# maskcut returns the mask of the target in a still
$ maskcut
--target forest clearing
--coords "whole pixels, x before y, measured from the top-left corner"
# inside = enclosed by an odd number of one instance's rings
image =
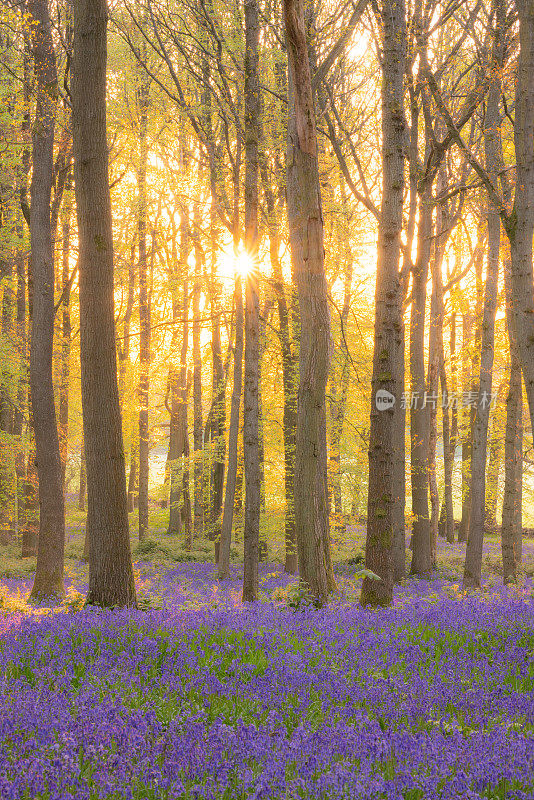
[[[0,800],[534,800],[534,0],[37,0],[1,0],[0,19]]]

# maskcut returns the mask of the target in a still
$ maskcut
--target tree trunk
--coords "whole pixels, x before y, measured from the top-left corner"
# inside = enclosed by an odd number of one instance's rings
[[[413,272],[412,301],[410,323],[411,425],[411,464],[413,529],[411,574],[429,576],[432,568],[430,522],[428,502],[429,489],[428,468],[430,406],[424,402],[425,384],[425,372],[424,357],[426,290],[432,245],[432,209],[430,188],[421,195],[420,200],[417,257]]]
[[[462,454],[462,510],[458,536],[458,542],[466,542],[469,528],[471,472],[471,407],[463,402],[461,416]],[[464,396],[470,391],[471,383],[469,359],[469,352],[473,323],[472,315],[468,313],[462,313],[462,387]]]
[[[80,0],[75,5],[72,74],[73,135],[75,187],[79,240],[80,334],[81,381],[88,493],[89,581],[87,604],[103,606],[136,606],[136,599],[129,536],[123,441],[118,389],[115,338],[113,271],[113,244],[106,127],[107,6],[104,0]]]
[[[521,558],[522,528],[522,487],[523,411],[522,381],[519,349],[516,337],[514,316],[512,312],[511,297],[511,267],[509,259],[504,262],[506,306],[506,320],[510,353],[510,363],[509,386],[506,402],[506,422],[504,452],[505,476],[502,516],[502,532],[503,584],[516,582]]]
[[[448,543],[453,543],[455,536],[453,497],[453,471],[457,437],[457,399],[456,394],[457,390],[455,353],[456,349],[456,314],[452,312],[450,320],[451,385],[451,393],[449,394],[443,347],[441,359],[440,378],[442,397],[442,417],[444,460],[444,493],[440,516],[439,533],[446,538]],[[449,406],[452,410],[449,417]]]
[[[194,241],[195,257],[195,275],[192,300],[193,312],[192,334],[193,358],[193,442],[194,456],[194,531],[196,536],[202,536],[204,531],[203,470],[202,458],[203,446],[202,379],[202,366],[200,340],[201,332],[200,305],[200,297],[202,286],[202,276],[203,254],[198,240],[200,223],[199,207],[195,204],[195,237]]]
[[[480,374],[476,399],[471,461],[471,511],[463,580],[463,589],[480,588],[482,579],[482,556],[484,533],[486,488],[485,484],[489,417],[490,413],[493,369],[495,317],[497,304],[500,240],[500,212],[488,198],[487,224],[488,228],[488,250],[480,356]],[[506,11],[502,0],[495,0],[496,15],[491,69],[493,78],[488,94],[484,124],[486,168],[495,185],[498,178],[500,146],[500,117],[499,106],[501,94],[501,73],[505,52],[505,21]]]
[[[140,328],[139,373],[139,458],[138,462],[139,480],[139,540],[146,538],[148,534],[149,516],[148,503],[149,465],[149,423],[150,355],[151,317],[148,287],[147,238],[147,185],[146,180],[148,153],[147,127],[148,121],[148,87],[145,76],[141,75],[137,91],[137,105],[139,117],[139,144],[140,150],[138,172],[138,213],[139,321]]]
[[[59,394],[59,436],[62,471],[62,484],[65,493],[65,476],[68,453],[69,386],[71,330],[69,269],[70,263],[70,231],[72,211],[72,176],[70,170],[65,183],[62,219],[62,279],[61,283],[62,293],[61,359]]]
[[[493,413],[488,462],[486,480],[486,495],[485,528],[488,533],[495,535],[498,529],[497,520],[497,510],[499,490],[499,481],[504,445],[503,435],[505,427],[503,410],[501,406],[502,387],[498,388],[496,404]]]
[[[243,308],[242,283],[240,274],[236,271],[235,282],[236,336],[235,340],[233,386],[231,401],[228,453],[228,463],[223,516],[221,530],[220,546],[218,564],[218,580],[229,580],[229,573],[231,540],[238,461],[238,441],[240,414],[240,403],[242,387],[243,357]]]
[[[169,376],[171,396],[171,420],[169,450],[170,480],[170,498],[169,533],[180,534],[183,520],[185,524],[185,545],[190,549],[192,532],[189,518],[182,520],[181,511],[182,500],[185,502],[184,491],[184,479],[187,471],[183,462],[186,450],[187,426],[187,356],[189,345],[189,295],[188,262],[190,236],[189,232],[188,207],[183,207],[181,211],[180,238],[180,254],[179,258],[182,290],[182,303],[180,307],[173,298],[173,311],[174,325],[178,326],[180,316],[182,321],[182,336],[179,373]]]
[[[30,375],[31,397],[36,446],[40,515],[36,573],[31,594],[33,599],[56,598],[64,596],[63,574],[64,564],[65,520],[60,451],[55,409],[52,373],[54,318],[54,272],[51,224],[51,191],[54,179],[53,166],[54,129],[58,91],[56,63],[47,0],[29,0],[27,7],[30,17],[32,48],[37,97],[36,104],[36,122],[33,128],[33,143],[30,226],[33,289],[32,327],[30,357]]]
[[[534,82],[532,78],[534,71],[534,5],[531,0],[516,0],[516,7],[519,19],[519,54],[516,85],[514,134],[516,166],[515,196],[513,210],[505,225],[510,244],[512,297],[512,310],[532,428],[534,429],[534,287],[533,264],[534,202],[534,153],[532,144],[534,137]]]
[[[443,322],[440,306],[438,270],[441,270],[441,264],[436,253],[433,259],[432,291],[431,298],[427,387],[429,408],[428,468],[430,497],[430,524],[431,558],[432,567],[437,568],[437,541],[439,517],[439,495],[437,478],[436,450],[438,433],[437,426],[437,398],[439,385],[440,357],[440,326]]]
[[[137,477],[138,455],[138,444],[134,441],[131,446],[130,457],[130,462],[128,479],[127,498],[127,507],[128,513],[133,513],[137,505],[137,490],[138,484]]]
[[[392,601],[394,573],[394,531],[397,520],[395,511],[397,482],[394,467],[398,437],[400,399],[398,391],[405,365],[399,361],[403,352],[402,300],[399,273],[405,157],[403,147],[404,126],[403,87],[405,64],[405,6],[403,1],[384,0],[382,6],[383,30],[383,67],[381,97],[382,107],[382,159],[383,167],[382,200],[378,239],[373,362],[369,449],[369,476],[365,566],[379,576],[380,581],[364,578],[360,603],[372,605],[389,605]]]
[[[15,506],[16,480],[14,454],[14,427],[13,402],[11,398],[10,375],[8,370],[2,370],[0,390],[0,545],[6,545],[12,543],[15,538],[16,521]],[[2,316],[1,327],[4,342],[14,339],[13,322],[14,293],[12,284],[14,262],[7,260],[8,273],[1,276],[3,284]]]
[[[331,351],[331,335],[327,288],[324,267],[324,233],[318,165],[315,115],[303,4],[302,0],[283,0],[283,9],[292,93],[289,109],[287,173],[286,187],[292,263],[298,291],[300,316],[299,384],[298,395],[295,464],[295,523],[300,577],[304,590],[320,605],[327,601],[328,587],[323,544],[328,538],[329,523],[326,499],[326,459],[321,458],[327,444],[321,440],[326,435],[325,414],[325,392],[329,371]]]
[[[85,449],[84,444],[82,439],[80,462],[80,476],[79,481],[78,504],[78,510],[85,511],[86,485],[86,472]]]
[[[258,240],[258,151],[260,127],[259,44],[260,25],[258,0],[245,0],[245,82],[244,91],[245,113],[245,175],[244,186],[245,208],[245,248],[251,259],[252,267],[245,277],[245,299],[244,320],[245,340],[244,363],[244,427],[243,431],[245,494],[243,601],[257,601],[261,495],[261,485],[259,439],[260,344],[259,276],[257,260]]]

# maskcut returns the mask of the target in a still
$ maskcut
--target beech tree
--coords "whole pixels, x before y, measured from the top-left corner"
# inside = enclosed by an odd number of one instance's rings
[[[331,589],[327,580],[326,555],[329,533],[328,507],[326,494],[327,480],[325,391],[328,378],[331,354],[330,314],[324,266],[324,239],[314,102],[303,5],[302,0],[283,0],[284,22],[292,91],[290,95],[287,164],[287,199],[292,263],[297,287],[300,316],[299,373],[295,458],[295,484],[294,488],[295,522],[300,577],[304,588],[319,605],[325,602]]]
[[[74,39],[72,69],[72,106],[75,190],[79,240],[80,330],[81,379],[88,504],[87,530],[89,541],[89,585],[86,604],[106,606],[135,606],[136,598],[130,549],[123,442],[118,390],[113,287],[113,245],[106,123],[107,7],[105,0],[77,0],[74,11]]]
[[[404,135],[403,87],[405,63],[405,8],[403,2],[385,0],[381,9],[383,32],[382,48],[383,58],[382,91],[382,150],[383,166],[382,203],[380,215],[376,279],[374,343],[369,450],[369,481],[367,511],[367,530],[365,564],[380,580],[365,577],[362,585],[361,604],[388,605],[392,602],[393,580],[393,545],[395,485],[394,463],[400,398],[398,394],[399,379],[404,366],[400,361],[403,345],[402,307],[399,269],[405,158],[403,145]]]
[[[30,216],[32,291],[32,326],[30,352],[30,382],[33,423],[35,434],[37,471],[39,483],[39,532],[36,573],[32,593],[34,599],[64,595],[63,572],[65,522],[62,473],[52,375],[54,317],[54,268],[51,213],[51,194],[54,177],[53,150],[58,88],[57,69],[47,0],[28,0],[28,10],[37,99],[32,135],[32,178],[30,190],[31,202]]]

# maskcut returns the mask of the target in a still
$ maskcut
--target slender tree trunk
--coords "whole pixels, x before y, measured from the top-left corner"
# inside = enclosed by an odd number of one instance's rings
[[[33,289],[32,327],[30,355],[30,380],[39,485],[40,522],[36,572],[31,595],[34,599],[64,596],[63,573],[64,563],[65,521],[60,452],[54,400],[52,373],[54,318],[54,272],[51,221],[51,191],[54,177],[53,168],[54,129],[58,91],[56,63],[47,0],[29,0],[27,7],[30,17],[32,48],[37,95],[36,108],[36,121],[33,128],[33,145],[30,224]]]
[[[259,173],[258,150],[260,131],[259,40],[260,29],[258,0],[245,0],[245,163],[244,195],[245,199],[245,246],[254,266],[246,275],[244,320],[245,340],[244,363],[244,430],[243,434],[245,493],[243,601],[256,601],[258,593],[258,570],[260,527],[261,489],[259,440],[260,349],[259,275],[257,261],[258,237],[258,181]]]
[[[204,531],[203,515],[203,466],[202,462],[203,442],[202,392],[202,366],[200,342],[201,331],[200,308],[200,297],[202,285],[202,268],[203,258],[198,239],[198,232],[200,225],[200,220],[198,206],[195,206],[195,276],[192,299],[193,311],[192,336],[193,356],[193,430],[194,452],[194,531],[196,536],[202,536]]]
[[[149,427],[150,351],[151,319],[148,286],[147,237],[147,184],[146,180],[148,153],[147,125],[148,121],[148,88],[145,77],[141,75],[137,91],[139,122],[139,144],[140,150],[138,172],[138,210],[139,298],[140,347],[139,354],[140,369],[139,374],[139,457],[138,465],[139,475],[139,540],[143,540],[148,534],[149,517],[148,504],[149,462]]]
[[[104,0],[79,0],[75,5],[72,80],[74,167],[79,243],[81,381],[88,494],[89,577],[88,604],[104,606],[135,606],[136,598],[129,538],[124,456],[117,376],[115,341],[113,270],[113,244],[106,127],[107,6]]]
[[[352,267],[352,260],[346,266],[343,308],[340,317],[341,332],[340,337],[340,364],[332,376],[330,391],[331,398],[330,403],[330,470],[334,511],[335,525],[338,536],[342,535],[344,528],[341,485],[341,442],[346,406],[349,376],[349,356],[346,339],[346,330],[351,301]]]
[[[395,510],[395,491],[398,487],[394,467],[398,437],[400,399],[399,395],[400,377],[405,365],[400,363],[403,352],[402,300],[399,273],[405,159],[403,145],[404,127],[403,86],[405,67],[405,6],[403,1],[382,0],[383,33],[383,67],[381,97],[382,109],[382,154],[383,172],[381,216],[379,225],[375,301],[375,335],[373,357],[369,453],[369,478],[367,512],[366,567],[379,576],[380,581],[364,578],[360,603],[372,605],[389,605],[392,601],[394,573],[394,531],[397,520]]]
[[[433,260],[433,279],[430,314],[429,347],[427,386],[429,410],[428,470],[429,474],[430,506],[431,511],[430,518],[431,561],[433,569],[437,567],[437,541],[439,517],[439,495],[437,479],[436,451],[438,434],[437,425],[437,399],[439,382],[440,354],[439,328],[442,323],[442,317],[439,306],[440,301],[438,285],[437,271],[442,268],[436,253]]]
[[[209,460],[209,476],[206,481],[206,492],[204,514],[206,518],[208,538],[213,541],[218,538],[223,499],[223,491],[225,464],[225,449],[226,405],[225,401],[226,377],[223,362],[220,325],[221,321],[220,289],[216,275],[216,268],[218,241],[218,225],[215,196],[213,193],[210,214],[211,245],[210,286],[211,324],[212,334],[211,344],[212,354],[212,401],[204,438],[205,454]],[[209,448],[205,447],[209,441]]]
[[[86,487],[86,472],[85,449],[84,444],[82,439],[80,462],[80,476],[79,481],[78,504],[78,510],[85,511]]]
[[[229,436],[228,453],[228,465],[225,494],[225,499],[221,531],[220,547],[218,563],[218,579],[223,580],[229,580],[229,573],[231,540],[238,461],[238,441],[240,414],[240,403],[242,387],[243,357],[243,330],[244,326],[243,311],[242,283],[240,274],[236,271],[235,284],[236,333],[234,356],[233,392],[232,390]]]
[[[424,357],[426,290],[432,245],[432,210],[430,189],[427,189],[420,197],[420,215],[418,233],[417,259],[414,265],[410,325],[410,365],[412,401],[411,406],[411,463],[413,528],[411,573],[428,577],[432,569],[431,554],[431,539],[428,500],[429,491],[428,468],[430,406],[424,402],[425,384],[425,372]]]
[[[489,455],[486,479],[486,494],[485,527],[486,531],[491,534],[496,534],[498,529],[497,518],[497,507],[498,503],[500,471],[504,447],[503,434],[505,427],[504,415],[501,406],[502,387],[499,387],[492,419],[492,429],[489,446]]]
[[[500,213],[488,197],[489,206],[487,215],[488,235],[488,254],[481,339],[480,364],[480,374],[476,399],[471,462],[471,510],[463,582],[464,589],[480,587],[482,578],[482,556],[484,532],[486,489],[485,485],[488,431],[491,399],[494,351],[495,318],[497,303],[500,242]],[[499,106],[501,94],[501,73],[505,51],[505,20],[506,12],[503,0],[495,0],[496,17],[491,69],[493,77],[488,94],[484,124],[486,167],[492,180],[496,185],[498,176],[500,147],[500,117]]]
[[[16,523],[15,504],[16,482],[14,451],[14,418],[13,411],[14,405],[10,395],[10,376],[8,370],[3,369],[1,374],[0,397],[0,544],[7,545],[14,541]],[[13,338],[13,320],[14,294],[12,281],[14,262],[8,262],[8,275],[2,275],[3,283],[2,316],[1,328],[4,340],[8,341]]]
[[[182,320],[182,337],[179,374],[170,375],[171,407],[171,418],[169,452],[170,480],[171,487],[170,498],[169,533],[180,534],[182,526],[181,505],[184,498],[183,487],[184,472],[183,468],[183,460],[187,427],[187,356],[189,345],[189,286],[188,273],[189,237],[188,208],[183,207],[180,228],[180,264],[182,291],[182,303],[181,307],[173,299],[173,309],[174,325],[178,326],[180,316]],[[186,521],[186,538],[188,542],[191,534]]]
[[[28,519],[28,511],[25,504],[26,495],[24,489],[26,481],[26,455],[25,438],[23,434],[25,422],[25,415],[28,410],[27,342],[26,325],[26,259],[21,248],[17,255],[16,339],[20,370],[17,391],[17,396],[13,422],[13,432],[16,449],[15,464],[17,500],[17,532],[24,542],[24,533]],[[22,222],[20,222],[18,231],[19,239],[22,245]]]
[[[457,435],[457,399],[456,395],[457,389],[455,353],[456,347],[456,316],[453,312],[450,321],[451,382],[451,391],[449,395],[443,348],[441,360],[440,377],[442,396],[442,415],[444,462],[444,494],[440,517],[439,531],[446,539],[448,543],[453,543],[455,536],[453,501],[453,472]],[[449,418],[449,406],[452,410]]]
[[[133,513],[137,505],[138,469],[138,443],[134,441],[131,446],[127,494],[127,508],[129,513]]]
[[[471,473],[471,407],[463,402],[461,417],[462,449],[462,511],[458,535],[458,542],[466,542],[469,528]],[[469,358],[469,353],[473,323],[472,315],[465,312],[462,316],[462,384],[464,397],[469,392],[471,384]]]
[[[59,393],[59,436],[62,471],[62,484],[65,493],[65,476],[68,453],[69,386],[70,368],[71,321],[70,312],[70,285],[69,281],[70,253],[70,230],[72,211],[72,177],[70,171],[65,184],[62,220],[62,315],[61,338],[61,363]]]
[[[510,355],[509,387],[506,402],[506,422],[504,452],[505,476],[502,515],[502,534],[503,580],[505,584],[516,582],[518,575],[518,567],[521,560],[522,524],[522,493],[523,403],[521,365],[511,301],[511,266],[508,258],[504,263],[506,306],[506,318]]]

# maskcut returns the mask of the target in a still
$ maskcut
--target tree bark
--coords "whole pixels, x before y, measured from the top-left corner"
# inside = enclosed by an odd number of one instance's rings
[[[497,304],[501,221],[499,211],[488,196],[487,224],[488,228],[488,249],[483,318],[481,333],[480,372],[476,398],[471,460],[471,509],[463,581],[464,589],[480,588],[482,579],[482,556],[484,533],[486,490],[485,484],[489,417],[490,413],[493,369],[495,317]],[[503,0],[495,0],[494,7],[496,11],[494,37],[491,64],[492,80],[487,99],[484,129],[486,168],[493,182],[497,182],[501,148],[500,143],[500,117],[499,106],[501,94],[501,74],[505,52],[505,20],[506,12]]]
[[[62,277],[61,281],[62,295],[61,353],[61,360],[59,394],[59,433],[63,489],[65,493],[65,476],[68,453],[69,384],[70,372],[70,351],[72,331],[70,309],[70,284],[69,280],[72,203],[72,176],[70,170],[65,183],[62,217]]]
[[[401,284],[399,273],[405,159],[403,146],[404,128],[403,88],[406,44],[405,5],[403,1],[384,0],[382,7],[383,31],[383,64],[381,98],[382,110],[382,200],[378,238],[373,362],[369,450],[369,480],[367,510],[366,567],[379,576],[380,581],[364,578],[360,603],[377,606],[388,605],[392,602],[394,571],[394,532],[397,521],[395,510],[395,492],[398,487],[394,467],[397,446],[400,402],[399,391],[404,364],[399,362],[404,351],[403,336]],[[394,397],[393,404],[383,402]]]
[[[193,418],[194,466],[194,531],[196,536],[200,536],[204,533],[203,466],[202,460],[203,444],[202,389],[202,366],[200,340],[201,332],[200,307],[200,297],[202,286],[202,274],[203,256],[198,239],[198,231],[200,223],[199,206],[195,205],[195,237],[194,241],[195,257],[195,275],[192,300],[193,312],[192,332],[193,360]]]
[[[187,427],[187,356],[189,344],[189,285],[188,274],[189,236],[188,209],[184,206],[181,211],[180,238],[180,272],[182,291],[182,303],[180,307],[173,297],[173,323],[177,327],[180,316],[182,321],[182,336],[179,371],[172,370],[169,379],[171,398],[171,413],[169,446],[170,494],[169,534],[181,534],[182,529],[181,506],[183,497],[183,479],[185,472],[182,468],[185,448],[185,439]],[[186,539],[188,543],[192,535],[190,527],[186,520]]]
[[[229,572],[231,541],[238,460],[238,441],[240,414],[240,404],[242,387],[243,357],[243,308],[242,283],[240,274],[236,271],[235,282],[235,290],[236,330],[234,356],[233,391],[232,390],[228,450],[228,463],[224,506],[222,523],[218,564],[218,580],[228,580],[230,576]]]
[[[39,490],[40,521],[36,571],[31,597],[35,599],[57,598],[64,596],[63,573],[64,564],[65,520],[61,465],[52,375],[54,319],[54,272],[51,221],[51,191],[54,179],[53,166],[54,129],[58,91],[56,63],[47,0],[29,0],[27,7],[30,18],[32,50],[36,85],[36,116],[33,131],[30,227],[33,288],[32,328],[30,354],[30,380]]]
[[[79,481],[78,504],[78,510],[85,511],[86,489],[86,472],[85,449],[84,444],[82,439],[80,459],[80,476]]]
[[[470,498],[471,470],[471,411],[469,406],[464,403],[462,406],[461,419],[462,451],[462,511],[458,534],[458,542],[466,542],[469,528]],[[462,386],[464,395],[470,390],[469,351],[473,322],[472,315],[468,313],[462,313]]]
[[[74,7],[74,47],[72,67],[72,103],[75,189],[79,238],[80,336],[81,381],[88,494],[89,578],[87,604],[103,606],[136,606],[136,597],[129,538],[124,456],[117,376],[115,337],[113,270],[113,245],[106,124],[107,5],[104,0],[79,0]]]
[[[440,378],[442,397],[442,418],[444,461],[444,493],[440,516],[439,533],[445,537],[448,543],[453,543],[455,538],[454,512],[453,501],[453,471],[457,437],[457,409],[456,350],[456,315],[453,311],[450,318],[451,387],[450,395],[449,393],[443,348],[442,353],[440,373]],[[451,409],[451,414],[449,417],[449,405]]]
[[[534,5],[531,0],[516,0],[515,4],[519,19],[519,53],[516,84],[514,138],[516,161],[516,175],[514,204],[512,213],[504,223],[510,243],[512,298],[512,310],[531,422],[534,430],[534,287],[533,264],[534,202],[534,150],[532,144],[534,137],[534,82],[532,78],[534,71]]]
[[[412,502],[412,513],[413,517],[411,574],[429,576],[432,570],[430,521],[428,502],[429,489],[428,470],[430,407],[425,401],[425,372],[424,357],[426,290],[432,246],[432,210],[430,189],[427,188],[420,198],[417,257],[413,272],[412,299],[410,322],[410,351],[411,401],[410,411]]]
[[[502,540],[503,580],[504,584],[516,582],[518,575],[518,567],[521,561],[522,527],[522,461],[523,439],[523,404],[521,364],[511,300],[511,266],[508,258],[504,262],[506,309],[506,320],[510,354],[509,386],[506,401],[506,422],[504,452],[505,476],[502,516]]]
[[[486,478],[486,493],[485,528],[488,533],[496,535],[498,529],[497,518],[497,512],[499,489],[499,482],[504,445],[503,435],[505,427],[504,413],[501,405],[502,387],[499,387],[492,419],[491,432],[489,443],[489,454]]]
[[[139,141],[138,190],[138,226],[139,310],[140,339],[139,360],[139,386],[138,390],[139,402],[139,458],[138,462],[139,482],[139,540],[146,538],[148,534],[149,516],[148,503],[149,465],[149,415],[151,315],[148,288],[147,237],[147,181],[148,141],[148,87],[145,76],[141,75],[138,82],[137,95],[137,107],[139,118]]]
[[[245,114],[245,177],[244,186],[245,208],[245,249],[251,259],[252,265],[245,278],[245,300],[244,319],[245,341],[244,364],[244,427],[243,432],[245,493],[243,601],[257,601],[261,497],[260,451],[259,445],[260,427],[259,393],[260,389],[260,323],[259,300],[259,274],[257,261],[258,239],[258,179],[259,173],[258,150],[260,130],[259,39],[260,29],[258,0],[245,0],[245,81],[244,92]]]
[[[324,263],[324,234],[318,164],[315,116],[303,4],[302,0],[284,0],[283,9],[289,65],[293,90],[289,110],[287,176],[286,186],[292,263],[298,291],[300,317],[299,384],[298,395],[295,464],[295,522],[300,578],[304,589],[319,606],[327,601],[328,589],[324,545],[328,539],[329,523],[326,496],[326,455],[325,399],[331,353],[331,331]]]

